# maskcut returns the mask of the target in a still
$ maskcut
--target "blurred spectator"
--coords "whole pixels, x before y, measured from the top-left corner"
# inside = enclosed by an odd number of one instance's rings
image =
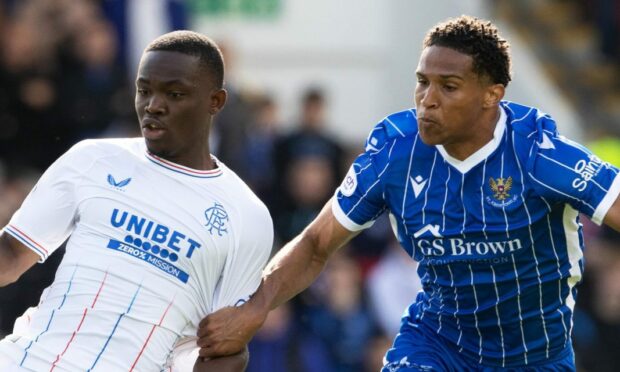
[[[298,234],[310,222],[316,217],[326,200],[330,197],[333,190],[331,186],[334,182],[329,162],[325,157],[320,155],[309,154],[302,156],[298,155],[290,164],[290,168],[285,176],[286,188],[283,194],[278,194],[279,198],[274,217],[274,223],[278,239],[282,241],[288,241]]]
[[[120,91],[127,90],[128,83],[113,62],[117,53],[113,29],[106,23],[96,2],[89,0],[60,0],[52,2],[40,0],[26,0],[14,3],[7,18],[11,21],[6,24],[1,42],[0,79],[0,116],[3,126],[0,132],[0,155],[11,168],[18,168],[22,165],[33,166],[42,170],[77,141],[85,137],[99,137],[116,117],[127,113],[132,106],[130,96],[124,93],[124,104],[115,106],[114,96]],[[110,109],[123,106],[119,110]]]
[[[416,272],[417,264],[398,243],[394,237],[392,242],[382,258],[370,273],[367,282],[370,306],[379,325],[384,333],[393,339],[399,331],[403,314],[418,293],[422,288],[419,276]]]
[[[127,133],[134,133],[139,136],[138,127],[134,120],[135,114],[133,106],[133,99],[126,76],[126,72],[115,62],[118,49],[115,32],[110,23],[104,19],[96,19],[83,28],[80,33],[74,36],[72,53],[75,57],[77,74],[68,74],[63,85],[63,93],[66,115],[72,117],[76,122],[73,132],[74,142],[84,138],[99,137],[114,124],[119,135]]]
[[[317,338],[309,334],[302,332],[294,318],[289,304],[285,304],[272,311],[261,328],[249,344],[250,359],[247,370],[249,372],[312,372],[317,371],[328,372],[332,370],[328,360],[326,348]]]
[[[311,88],[303,94],[300,122],[291,132],[280,137],[275,145],[274,154],[277,179],[275,189],[278,196],[277,204],[274,206],[276,233],[280,240],[287,241],[299,233],[318,213],[324,204],[331,196],[342,176],[341,168],[343,153],[342,146],[326,132],[325,113],[326,104],[323,92],[317,89]]]
[[[245,180],[261,199],[269,207],[274,204],[274,199],[278,195],[274,193],[273,186],[275,181],[274,160],[273,148],[277,137],[277,130],[279,125],[277,105],[273,98],[267,95],[257,98],[255,119],[248,129],[247,143],[245,147],[245,153],[244,158],[246,163],[247,173]]]
[[[10,166],[14,163],[32,164],[42,169],[48,164],[50,158],[57,156],[65,147],[64,139],[67,131],[66,124],[59,120],[60,114],[58,99],[58,76],[54,67],[55,63],[54,54],[45,38],[41,38],[37,30],[37,21],[18,14],[6,25],[2,41],[2,57],[0,68],[0,119],[3,124],[0,136],[0,155]]]
[[[226,104],[222,110],[214,117],[213,126],[211,129],[210,140],[211,149],[221,161],[236,172],[244,180],[248,173],[248,165],[245,158],[245,149],[248,143],[248,128],[254,120],[253,110],[251,96],[242,90],[242,88],[234,81],[234,57],[232,48],[229,44],[220,41],[218,43],[223,54],[227,77],[224,86],[228,93]]]
[[[278,175],[286,175],[291,169],[291,163],[299,157],[307,155],[316,155],[325,157],[328,162],[331,175],[332,182],[340,182],[342,175],[342,165],[344,153],[341,144],[332,138],[327,131],[325,119],[327,101],[322,90],[315,88],[310,88],[303,94],[300,121],[291,132],[285,135],[277,142],[275,151],[276,167]],[[332,184],[328,187],[333,190],[336,185]]]
[[[362,371],[366,362],[363,351],[375,330],[374,322],[368,311],[363,298],[363,288],[360,270],[355,260],[350,257],[344,249],[334,254],[321,277],[311,289],[319,302],[309,305],[306,311],[308,322],[309,332],[317,336],[324,344],[329,352],[330,362],[333,371],[344,372],[355,372]]]
[[[366,281],[375,266],[386,253],[390,245],[394,239],[394,235],[387,214],[383,214],[375,220],[374,224],[369,228],[362,231],[357,236],[352,239],[350,243],[352,250],[352,254],[360,266],[362,272],[362,276]]]
[[[620,356],[618,352],[620,346],[620,234],[608,227],[603,227],[598,239],[592,239],[586,253],[586,272],[575,314],[573,337],[578,363],[585,371],[609,372],[616,371],[620,363]]]

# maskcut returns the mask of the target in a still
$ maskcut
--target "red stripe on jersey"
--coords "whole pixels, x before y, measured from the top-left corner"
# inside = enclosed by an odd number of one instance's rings
[[[73,332],[71,337],[65,347],[63,351],[59,354],[57,356],[51,367],[50,372],[53,371],[61,357],[63,356],[68,349],[70,345],[73,341],[77,333],[80,329],[87,314],[88,308],[85,308],[81,319],[76,330]]]
[[[167,166],[180,170],[184,172],[191,173],[199,175],[211,175],[216,174],[221,172],[221,169],[219,168],[208,170],[201,171],[179,165],[166,160],[155,155],[150,153],[147,153],[151,158]]]
[[[129,372],[133,371],[136,365],[144,351],[152,336],[156,327],[161,326],[165,317],[168,312],[174,301],[174,297],[173,300],[170,302],[162,316],[158,324],[154,324],[141,349],[130,369]]]

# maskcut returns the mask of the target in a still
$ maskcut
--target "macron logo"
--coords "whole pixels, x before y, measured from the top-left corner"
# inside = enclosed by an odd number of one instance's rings
[[[417,198],[420,194],[424,188],[427,182],[427,180],[425,180],[419,175],[415,177],[415,180],[412,176],[410,178],[415,197]]]
[[[108,174],[108,176],[107,180],[110,185],[116,188],[122,188],[130,183],[131,179],[132,178],[128,178],[124,180],[122,180],[117,182],[114,177],[110,174]]]

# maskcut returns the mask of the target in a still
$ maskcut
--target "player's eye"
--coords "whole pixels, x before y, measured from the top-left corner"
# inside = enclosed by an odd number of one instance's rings
[[[172,91],[174,92],[169,92],[168,95],[172,98],[177,99],[182,97],[186,95],[185,94],[181,92],[180,92]]]
[[[148,91],[146,89],[142,88],[138,88],[137,91],[138,94],[142,96],[144,96],[148,94]]]
[[[454,91],[458,89],[458,87],[454,85],[444,85],[444,89],[449,92],[450,92]]]

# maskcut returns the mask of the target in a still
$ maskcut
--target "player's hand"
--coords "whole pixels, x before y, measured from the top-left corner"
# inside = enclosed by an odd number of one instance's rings
[[[252,310],[247,303],[239,307],[229,307],[221,309],[205,317],[199,324],[197,345],[200,347],[199,355],[202,357],[217,357],[235,354],[243,350],[247,344],[265,321],[266,314],[258,313]]]

